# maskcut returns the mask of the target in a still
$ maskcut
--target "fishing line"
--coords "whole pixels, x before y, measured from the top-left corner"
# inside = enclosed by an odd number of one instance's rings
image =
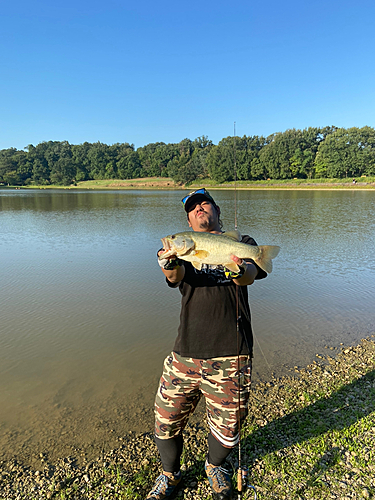
[[[257,343],[259,349],[262,354],[263,357],[266,363],[268,368],[271,369],[271,368],[263,351],[257,337],[253,331],[253,335]]]

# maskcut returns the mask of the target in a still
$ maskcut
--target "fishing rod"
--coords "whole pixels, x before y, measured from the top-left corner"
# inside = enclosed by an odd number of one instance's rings
[[[237,486],[237,498],[240,500],[243,494],[248,488],[253,489],[254,495],[254,500],[257,500],[256,488],[248,483],[248,468],[242,465],[241,426],[241,377],[240,354],[240,335],[239,324],[241,317],[240,318],[239,301],[239,285],[236,283],[236,324],[237,346],[237,373],[238,381],[237,379],[238,393],[238,431],[239,435],[238,450]],[[235,230],[237,230],[237,177],[236,154],[236,122],[234,122],[234,135],[233,140],[234,162],[234,214]]]

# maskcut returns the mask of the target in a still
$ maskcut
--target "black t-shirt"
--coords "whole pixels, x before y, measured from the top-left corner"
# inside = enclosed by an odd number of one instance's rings
[[[184,357],[191,357],[204,359],[216,357],[233,356],[237,354],[237,337],[236,286],[233,281],[225,277],[223,266],[203,265],[200,271],[196,269],[188,262],[184,262],[185,274],[183,281],[178,284],[167,282],[170,287],[178,287],[182,295],[180,321],[177,338],[173,350]],[[252,354],[253,348],[253,338],[251,326],[251,317],[248,296],[247,286],[240,286],[238,295],[240,312],[239,331],[240,354]],[[247,235],[242,237],[242,242],[251,245],[256,245],[256,241]],[[268,275],[257,266],[259,271],[256,279],[262,279]]]

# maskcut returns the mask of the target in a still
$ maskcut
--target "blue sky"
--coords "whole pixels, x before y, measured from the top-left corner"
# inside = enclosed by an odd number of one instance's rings
[[[237,135],[266,135],[291,128],[333,125],[341,127],[375,126],[375,2],[336,0],[309,2],[303,0],[265,1],[187,1],[61,0],[15,0],[3,3],[0,15],[0,149],[15,147],[19,149],[48,140],[67,140],[72,144],[101,141],[105,143],[128,142],[138,147],[153,142],[178,142],[183,139],[206,135],[216,144],[222,138],[232,134],[235,121]]]

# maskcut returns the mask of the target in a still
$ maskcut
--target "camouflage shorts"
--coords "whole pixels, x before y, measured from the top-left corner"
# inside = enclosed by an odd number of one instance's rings
[[[239,440],[238,423],[238,398],[240,394],[240,416],[242,422],[246,417],[251,381],[251,358],[247,356],[240,356],[240,378],[238,379],[237,357],[224,357],[207,359],[186,358],[173,352],[165,359],[164,367],[155,401],[155,413],[156,417],[155,430],[156,436],[161,439],[167,439],[179,435],[186,425],[189,417],[194,411],[202,395],[205,397],[206,403],[207,420],[211,432],[218,441],[224,446],[230,448],[236,445]],[[238,387],[240,381],[240,392]]]

